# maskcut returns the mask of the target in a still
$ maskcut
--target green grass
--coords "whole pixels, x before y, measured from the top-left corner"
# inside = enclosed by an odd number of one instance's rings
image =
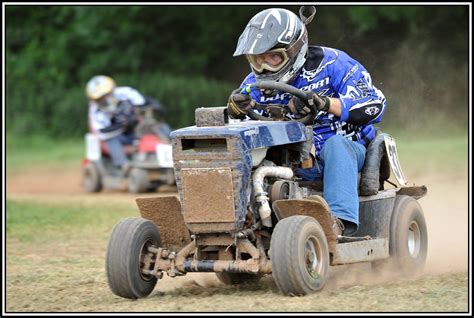
[[[7,200],[6,205],[6,230],[7,238],[11,238],[23,242],[48,242],[60,239],[69,239],[82,236],[90,236],[110,230],[112,226],[122,218],[132,216],[139,216],[138,209],[128,208],[133,205],[133,200],[130,201],[130,205],[115,203],[108,204],[80,203],[49,202],[21,199],[23,200]]]
[[[14,173],[40,165],[44,166],[51,165],[67,165],[80,162],[85,155],[85,144],[83,139],[74,139],[56,140],[43,136],[34,136],[26,138],[20,138],[8,133],[6,139],[6,168],[9,173]]]
[[[402,168],[415,169],[425,168],[432,169],[439,167],[447,169],[467,165],[468,159],[468,138],[467,131],[457,130],[453,134],[445,135],[437,134],[433,135],[419,134],[409,131],[389,129],[382,129],[395,138]],[[35,166],[60,165],[71,165],[79,163],[85,155],[85,144],[83,139],[53,140],[43,136],[35,136],[28,138],[20,138],[8,133],[6,159],[8,173],[15,173]]]
[[[395,138],[399,152],[399,156],[405,156],[407,160],[423,161],[430,157],[442,163],[449,159],[454,159],[456,164],[468,159],[467,158],[469,130],[464,126],[446,123],[445,117],[441,120],[440,118],[431,120],[430,124],[410,128],[397,125],[398,126],[389,125],[381,127],[381,130]]]
[[[457,135],[446,137],[418,139],[405,135],[399,137],[392,135],[395,138],[400,162],[403,170],[415,172],[417,171],[432,172],[464,173],[467,169],[468,163],[468,135]]]

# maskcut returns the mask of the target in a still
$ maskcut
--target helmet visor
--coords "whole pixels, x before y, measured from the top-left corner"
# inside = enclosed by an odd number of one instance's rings
[[[264,53],[255,55],[251,54],[247,54],[246,56],[253,70],[258,73],[262,73],[265,71],[276,72],[282,69],[287,63],[289,59],[288,55],[285,48],[277,48]]]

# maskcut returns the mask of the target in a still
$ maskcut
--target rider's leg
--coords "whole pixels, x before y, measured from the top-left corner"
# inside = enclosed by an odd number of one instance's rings
[[[356,142],[350,140],[340,135],[334,135],[327,140],[324,145],[320,155],[324,167],[323,172],[323,182],[324,186],[323,195],[330,207],[333,214],[338,218],[342,220],[345,226],[344,235],[349,235],[353,233],[357,230],[359,222],[358,178],[358,173],[362,170],[365,159],[366,148],[362,145]]]
[[[122,145],[122,146],[127,145],[133,145],[136,139],[136,137],[134,133],[126,133],[119,136],[118,136],[120,141]]]
[[[121,135],[114,137],[107,140],[106,141],[111,158],[113,163],[115,167],[121,168],[128,161],[126,156],[124,152],[123,145],[121,141],[122,137]]]

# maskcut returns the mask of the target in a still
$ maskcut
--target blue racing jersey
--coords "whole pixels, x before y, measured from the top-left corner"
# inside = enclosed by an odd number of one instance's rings
[[[290,85],[303,90],[312,91],[321,96],[326,96],[339,99],[342,107],[342,112],[340,117],[327,112],[320,111],[315,118],[313,124],[313,137],[317,156],[319,154],[326,140],[336,134],[342,135],[366,146],[375,136],[376,131],[373,124],[380,122],[385,111],[386,105],[386,100],[382,92],[373,85],[371,77],[367,70],[357,61],[341,50],[326,47],[310,46],[307,59],[302,69]],[[279,104],[286,105],[293,96],[289,93],[277,92],[269,96],[265,95],[258,89],[251,89],[251,98],[260,105]],[[256,81],[255,75],[251,72],[243,81],[241,88]]]

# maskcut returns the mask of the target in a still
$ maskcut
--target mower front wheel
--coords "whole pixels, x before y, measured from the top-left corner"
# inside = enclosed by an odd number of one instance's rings
[[[102,190],[102,183],[101,178],[98,167],[97,166],[94,162],[89,161],[84,168],[83,173],[83,184],[85,191],[90,193],[99,192]]]
[[[285,218],[278,222],[272,234],[270,248],[270,257],[272,264],[272,275],[276,284],[282,293],[286,295],[301,296],[321,290],[324,286],[328,277],[329,267],[330,261],[328,244],[323,230],[318,221],[311,217],[298,215]]]
[[[106,270],[108,285],[114,294],[121,297],[131,299],[143,298],[149,295],[153,290],[158,280],[156,276],[145,274],[143,270],[150,270],[155,260],[148,250],[150,247],[159,248],[161,244],[160,234],[158,229],[155,224],[148,220],[141,218],[126,218],[114,226],[108,245],[106,259]]]

